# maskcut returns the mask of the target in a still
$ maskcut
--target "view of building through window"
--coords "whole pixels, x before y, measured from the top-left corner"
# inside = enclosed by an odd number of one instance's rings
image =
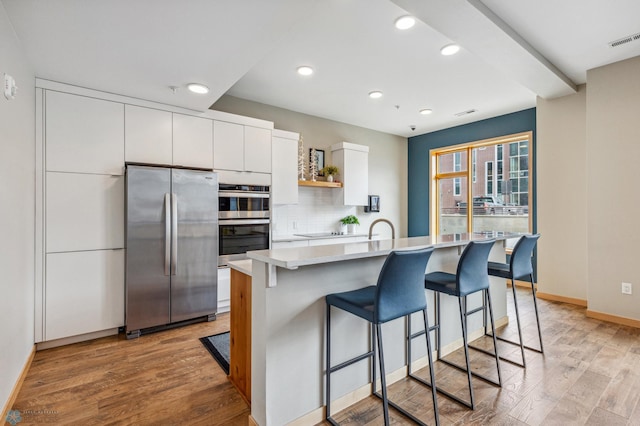
[[[432,204],[435,231],[442,234],[493,230],[519,232],[530,232],[531,227],[529,218],[530,202],[530,165],[529,156],[532,140],[532,133],[524,133],[431,151],[431,155],[435,160],[436,167],[432,175],[435,200]]]

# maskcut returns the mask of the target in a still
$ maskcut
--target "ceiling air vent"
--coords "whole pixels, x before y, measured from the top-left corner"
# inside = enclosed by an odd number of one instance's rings
[[[453,114],[458,117],[459,117],[463,116],[477,112],[477,110],[475,109],[471,109],[469,110]]]
[[[617,47],[628,43],[640,40],[640,33],[636,33],[608,43],[611,48]]]

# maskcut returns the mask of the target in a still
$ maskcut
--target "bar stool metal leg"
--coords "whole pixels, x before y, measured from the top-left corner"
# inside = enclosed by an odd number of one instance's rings
[[[524,348],[524,343],[522,335],[520,318],[519,315],[519,309],[517,299],[516,288],[515,283],[512,279],[512,290],[513,294],[514,306],[516,316],[516,320],[520,345],[521,354],[522,362],[521,366],[526,368],[526,362]],[[493,329],[491,333],[495,335],[495,330]],[[502,358],[503,359],[510,362],[508,359]]]
[[[458,298],[459,304],[460,316],[462,327],[463,343],[466,365],[466,370],[467,374],[469,391],[470,401],[470,407],[472,410],[475,409],[474,397],[471,374],[472,375],[470,364],[470,360],[468,348],[467,320],[466,317],[466,295],[463,301],[463,298]],[[448,364],[456,367],[460,369],[457,365],[447,362]]]
[[[415,334],[411,332],[411,315],[407,316],[407,360],[408,376],[432,388],[432,398],[436,425],[439,425],[439,416],[436,393],[438,391],[435,385],[435,377],[433,355],[432,357],[433,350],[430,338],[430,332],[434,328],[430,328],[427,315],[428,315],[426,308],[423,312],[424,330],[428,330],[427,332],[423,331],[416,332]],[[411,364],[412,366],[411,353],[411,342],[413,338],[423,335],[423,333],[426,337],[428,362],[429,362],[430,383],[412,373]],[[417,419],[415,419],[410,413],[404,414],[421,424],[421,422]],[[396,409],[395,405],[391,405]]]
[[[536,351],[540,353],[544,353],[543,342],[542,338],[540,322],[539,317],[537,303],[536,291],[534,282],[534,278],[533,274],[530,274],[530,278],[534,305],[536,319],[537,323],[539,337],[540,347],[540,351],[534,348],[530,348],[526,346],[528,349]]]
[[[493,339],[496,365],[498,377],[498,385],[500,386],[502,385],[501,376],[501,372],[499,362],[500,356],[499,358],[497,344],[495,333],[493,333]],[[491,299],[490,294],[490,290],[488,287],[485,291],[485,295],[489,309],[489,314],[491,321],[492,330],[495,330],[495,325]]]
[[[330,375],[331,369],[330,357],[331,351],[331,306],[327,304],[326,307],[326,345],[325,343],[326,351],[325,357],[326,363],[326,381],[325,385],[326,407],[325,419],[331,423],[335,425],[336,423],[332,420],[331,415],[330,407],[331,403],[331,397],[330,393],[331,387]]]
[[[384,365],[383,345],[382,340],[381,325],[376,323],[376,331],[378,347],[379,354],[380,372],[380,376],[382,391],[383,409],[384,415],[385,425],[389,425],[389,414],[387,393],[386,384],[386,377]]]

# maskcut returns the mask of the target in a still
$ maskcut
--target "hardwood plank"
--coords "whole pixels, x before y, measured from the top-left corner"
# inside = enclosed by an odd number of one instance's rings
[[[609,412],[600,408],[596,407],[591,415],[585,424],[588,425],[600,426],[605,425],[609,426],[624,425],[628,424],[625,418]]]
[[[548,415],[545,419],[543,423],[554,424],[565,424],[569,423],[578,424],[582,424],[587,421],[602,394],[610,382],[609,378],[587,370],[582,375]]]
[[[113,336],[37,352],[12,408],[23,412],[21,425],[45,423],[83,425],[134,424],[248,425],[250,408],[198,338],[229,330],[229,314],[221,314],[215,322],[198,324],[148,335],[129,341],[123,336]],[[526,350],[527,369],[502,362],[503,388],[498,388],[473,378],[477,408],[472,411],[439,395],[438,406],[442,425],[485,424],[523,425],[612,424],[640,425],[640,330],[585,317],[585,308],[540,299],[539,304],[545,342],[545,355]],[[429,424],[434,424],[430,389],[409,380],[402,380],[390,386],[389,391],[394,399]],[[369,397],[333,415],[341,424],[360,425],[379,425],[383,423],[381,401],[374,397]],[[466,375],[437,361],[435,365],[437,384],[464,398],[468,398]],[[533,345],[537,345],[537,332],[531,306],[521,302],[521,311],[529,322],[525,328]],[[471,351],[473,370],[492,372],[495,368],[491,357]],[[404,425],[412,422],[391,408],[391,423]],[[514,356],[520,349],[510,349],[501,342],[499,349]],[[464,363],[462,351],[456,351],[448,356]],[[513,335],[515,322],[511,322],[501,333]],[[531,291],[519,289],[519,300],[526,300]],[[491,339],[481,338],[476,344],[491,346]],[[428,368],[415,372],[422,377],[428,377]]]

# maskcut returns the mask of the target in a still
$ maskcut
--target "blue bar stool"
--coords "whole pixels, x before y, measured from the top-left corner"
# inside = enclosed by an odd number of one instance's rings
[[[485,307],[487,303],[491,322],[492,330],[495,329],[493,313],[492,309],[487,268],[488,257],[495,240],[490,239],[482,241],[472,241],[465,248],[458,263],[456,274],[441,272],[429,273],[425,275],[425,288],[436,292],[436,301],[435,305],[436,323],[429,331],[436,329],[436,343],[438,359],[444,363],[467,373],[469,392],[469,402],[463,400],[455,395],[440,388],[436,389],[446,396],[472,409],[475,408],[473,389],[471,377],[473,375],[491,384],[501,386],[501,378],[497,344],[495,337],[493,337],[494,349],[493,353],[481,350],[495,357],[498,376],[498,382],[471,371],[469,356],[467,317],[472,314],[482,311],[486,317]],[[440,314],[440,293],[458,297],[464,351],[466,363],[466,368],[446,360],[441,357]],[[483,305],[468,312],[467,308],[467,296],[478,291],[483,291]]]
[[[386,385],[381,324],[419,311],[423,312],[425,329],[428,329],[427,308],[424,286],[424,275],[428,261],[433,251],[433,247],[424,249],[403,251],[392,251],[385,260],[378,278],[377,285],[346,292],[326,295],[326,420],[332,424],[337,425],[330,412],[331,396],[331,373],[371,357],[371,376],[374,394],[382,399],[385,425],[389,425],[388,404],[420,425],[426,424],[388,399]],[[353,314],[369,322],[371,327],[370,348],[368,352],[334,366],[330,364],[331,346],[331,310],[332,306]],[[375,364],[376,360],[376,351],[374,343],[377,339],[382,390],[382,396],[376,390]],[[431,345],[427,337],[427,349],[431,383],[435,383]],[[435,384],[432,388],[435,423],[439,425],[439,419]]]
[[[494,262],[488,262],[488,274],[494,276],[505,278],[511,280],[519,340],[518,342],[513,341],[497,336],[498,339],[521,347],[522,364],[503,358],[502,359],[526,368],[525,354],[524,349],[526,348],[540,353],[544,353],[539,316],[538,313],[536,293],[534,282],[532,259],[533,251],[541,234],[534,235],[525,235],[520,238],[514,247],[511,256],[509,264]],[[516,292],[515,280],[522,280],[526,278],[531,283],[532,293],[540,345],[540,349],[538,349],[524,345],[522,335]]]

